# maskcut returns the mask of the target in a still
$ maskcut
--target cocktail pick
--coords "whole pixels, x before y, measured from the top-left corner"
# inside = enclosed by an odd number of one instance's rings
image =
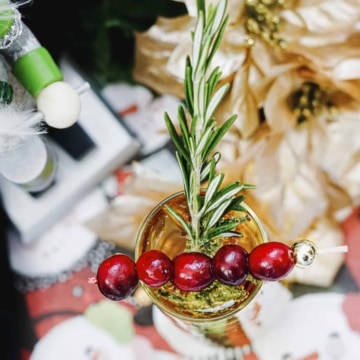
[[[296,262],[296,266],[303,268],[307,268],[313,265],[317,259],[319,255],[325,254],[336,253],[344,253],[348,251],[348,246],[346,245],[330,247],[322,248],[318,248],[315,243],[307,239],[302,239],[295,242],[292,246],[295,254]]]

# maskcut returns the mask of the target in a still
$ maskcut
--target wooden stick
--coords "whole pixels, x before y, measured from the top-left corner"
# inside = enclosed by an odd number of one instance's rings
[[[338,253],[344,253],[348,252],[348,246],[346,245],[342,245],[344,246],[339,246],[324,248],[320,249],[318,248],[317,250],[318,254]]]

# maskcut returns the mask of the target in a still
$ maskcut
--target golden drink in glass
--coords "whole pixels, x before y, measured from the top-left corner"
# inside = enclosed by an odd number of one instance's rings
[[[196,292],[188,292],[179,290],[170,281],[162,287],[154,288],[142,284],[145,291],[155,305],[164,313],[173,319],[175,323],[186,331],[199,332],[216,343],[227,346],[228,343],[219,329],[223,329],[230,319],[235,319],[234,315],[250,303],[262,286],[262,281],[257,280],[248,275],[244,282],[237,286],[223,285],[216,280],[206,289]],[[189,216],[185,195],[181,192],[169,197],[160,203],[149,213],[139,231],[135,249],[135,255],[136,259],[144,252],[152,249],[156,249],[166,253],[172,260],[177,254],[188,251],[186,234],[179,224],[166,211],[164,204],[168,205],[180,213],[185,219]],[[242,203],[247,212],[232,211],[225,216],[238,217],[242,219],[235,231],[241,233],[242,237],[233,236],[215,240],[217,244],[213,251],[226,244],[236,244],[241,246],[249,252],[256,246],[266,241],[266,234],[261,223],[258,218],[246,204]]]

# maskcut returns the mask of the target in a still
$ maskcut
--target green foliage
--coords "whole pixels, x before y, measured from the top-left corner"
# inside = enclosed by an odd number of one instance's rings
[[[186,13],[185,4],[169,0],[125,0],[89,1],[75,1],[71,6],[71,10],[68,16],[69,20],[67,26],[63,30],[67,39],[67,50],[95,80],[99,85],[118,80],[124,80],[132,82],[131,70],[134,62],[134,33],[145,31],[154,24],[158,16],[173,17],[182,15]]]
[[[204,1],[197,0],[198,17],[196,26],[192,34],[193,45],[192,50],[192,55],[187,57],[185,69],[185,81],[184,85],[185,97],[185,104],[179,107],[177,119],[180,127],[180,133],[178,133],[169,115],[165,112],[165,121],[170,136],[176,148],[176,153],[182,176],[185,193],[190,214],[191,222],[187,224],[184,219],[171,208],[167,207],[167,211],[181,223],[190,240],[190,249],[203,249],[210,246],[212,239],[216,237],[242,236],[231,231],[242,221],[238,219],[224,219],[224,215],[233,210],[242,210],[241,203],[245,197],[239,196],[239,192],[245,189],[253,188],[252,185],[236,182],[223,186],[224,174],[216,172],[216,167],[221,155],[214,150],[236,119],[236,115],[231,116],[219,126],[213,117],[216,110],[225,96],[229,88],[229,84],[220,84],[221,73],[219,67],[211,68],[211,63],[220,45],[228,19],[226,12],[227,0],[221,0],[215,5],[209,5],[206,10]],[[203,190],[202,183],[207,179],[207,187]]]

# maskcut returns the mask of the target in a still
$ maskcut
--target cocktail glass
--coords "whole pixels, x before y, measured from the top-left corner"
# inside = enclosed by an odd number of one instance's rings
[[[195,292],[178,290],[171,281],[160,287],[150,287],[141,282],[142,287],[153,303],[178,329],[195,338],[206,340],[224,347],[231,347],[235,345],[232,338],[236,336],[236,332],[243,332],[236,314],[250,304],[262,288],[263,282],[248,275],[244,281],[238,286],[226,285],[215,280],[210,286],[203,290]],[[168,197],[158,204],[147,216],[139,230],[135,248],[135,259],[145,252],[154,249],[162,251],[172,259],[178,254],[188,251],[186,233],[181,226],[167,211],[164,205],[168,205],[179,213],[186,219],[189,215],[185,196],[183,192],[179,192]],[[244,211],[232,211],[226,215],[240,219],[239,225],[233,230],[243,235],[217,239],[217,245],[213,247],[208,255],[212,256],[219,247],[228,244],[238,244],[249,252],[256,246],[268,240],[264,228],[256,214],[243,202]]]

